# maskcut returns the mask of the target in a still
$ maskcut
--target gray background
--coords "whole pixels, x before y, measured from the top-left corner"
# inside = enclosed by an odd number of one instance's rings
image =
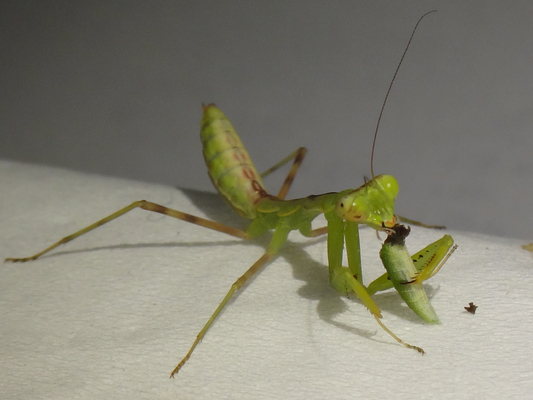
[[[161,2],[135,1],[35,2],[3,1],[0,6],[0,157],[203,190],[212,190],[203,163],[198,135],[202,102],[215,102],[233,123],[261,171],[301,145],[310,150],[290,196],[303,196],[359,186],[370,173],[369,161],[372,136],[383,97],[414,24],[424,12],[437,8],[420,26],[389,99],[377,143],[375,172],[395,174],[401,186],[396,212],[430,223],[443,223],[453,228],[533,240],[530,228],[533,173],[533,111],[533,3],[493,1],[286,1],[219,1]],[[266,182],[274,193],[282,180],[281,174]]]

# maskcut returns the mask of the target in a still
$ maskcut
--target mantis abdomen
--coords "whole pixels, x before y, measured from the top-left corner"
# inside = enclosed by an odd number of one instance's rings
[[[203,106],[204,112],[201,124],[200,134],[203,146],[203,152],[209,175],[217,190],[231,207],[242,216],[252,219],[256,216],[255,202],[266,193],[262,179],[245,148],[230,122],[222,112],[213,104]]]

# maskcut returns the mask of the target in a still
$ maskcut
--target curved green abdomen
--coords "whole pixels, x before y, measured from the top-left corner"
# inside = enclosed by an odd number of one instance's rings
[[[203,146],[203,152],[209,175],[217,190],[236,212],[248,218],[254,218],[256,214],[254,204],[266,191],[261,178],[242,143],[230,122],[220,110],[212,103],[204,107],[200,133]]]

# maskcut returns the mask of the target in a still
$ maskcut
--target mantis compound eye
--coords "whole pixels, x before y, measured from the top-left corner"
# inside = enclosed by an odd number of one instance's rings
[[[367,214],[363,210],[358,204],[357,194],[354,192],[342,197],[337,201],[336,208],[337,214],[343,219],[349,221],[361,223],[365,223],[367,219]]]
[[[389,175],[381,175],[376,177],[376,181],[380,183],[379,184],[384,192],[393,200],[398,196],[399,190],[399,185],[397,181],[393,176]]]

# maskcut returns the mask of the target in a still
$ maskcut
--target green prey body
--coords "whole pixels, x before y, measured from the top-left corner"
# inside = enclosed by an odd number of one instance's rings
[[[411,257],[405,245],[405,238],[410,234],[410,229],[397,224],[390,232],[381,249],[380,256],[387,271],[385,275],[375,280],[369,287],[369,293],[373,294],[377,290],[383,290],[384,281],[388,281],[390,286],[394,287],[409,307],[422,319],[426,322],[434,324],[440,324],[440,320],[428,298],[422,283],[436,274],[450,255],[449,251],[453,244],[453,240],[450,235],[446,235],[438,241],[433,243]]]

